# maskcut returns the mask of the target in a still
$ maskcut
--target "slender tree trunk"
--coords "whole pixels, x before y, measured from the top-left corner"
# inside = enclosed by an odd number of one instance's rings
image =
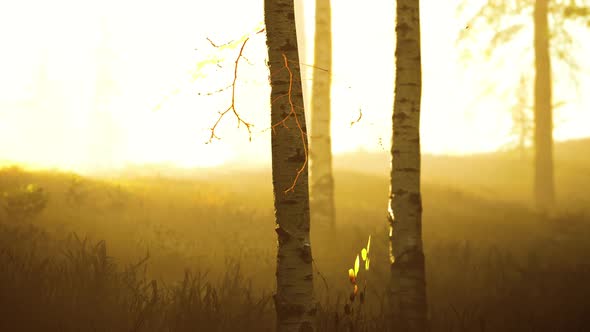
[[[528,96],[527,81],[525,76],[523,74],[520,79],[519,87],[517,93],[517,102],[513,111],[513,121],[516,133],[518,136],[518,147],[521,161],[526,160],[526,143],[529,138],[531,125],[530,120],[527,115],[529,101],[527,97]]]
[[[333,229],[335,222],[334,195],[334,183],[332,171],[331,124],[331,60],[332,56],[331,27],[331,9],[330,0],[316,0],[316,8],[314,61],[312,95],[310,149],[311,214],[315,225]]]
[[[422,240],[422,208],[420,186],[420,133],[421,69],[419,0],[397,0],[396,40],[396,74],[393,119],[391,178],[388,218],[390,223],[391,293],[391,328],[395,331],[426,331],[428,327],[425,276],[425,263]]]
[[[277,291],[274,297],[277,316],[277,331],[315,331],[315,322],[316,306],[313,295],[312,257],[310,239],[310,225],[307,162],[307,142],[305,116],[300,78],[300,71],[296,33],[293,0],[265,0],[265,16],[271,87],[271,124],[285,123],[286,127],[279,125],[272,132],[272,170],[276,226],[278,238],[277,269]],[[296,184],[292,192],[285,192],[293,183],[299,173]],[[288,66],[284,63],[288,59]]]
[[[307,40],[306,36],[305,13],[305,6],[304,2],[308,0],[294,0],[296,24],[298,47],[298,51],[300,63],[309,63],[309,60],[307,58]],[[302,78],[301,82],[303,91],[304,107],[307,111],[311,109],[310,103],[309,85],[309,81],[307,78],[307,72],[312,68],[305,66],[300,69],[302,69],[301,74]],[[306,115],[309,120],[309,111]]]
[[[548,4],[548,0],[535,0],[534,17],[534,33],[535,67],[534,109],[535,125],[534,137],[535,153],[535,165],[534,188],[535,204],[538,211],[545,212],[549,212],[554,205],[555,198],[554,187],[553,154],[553,142],[552,131],[553,127],[552,118],[552,109],[551,64],[549,52]]]

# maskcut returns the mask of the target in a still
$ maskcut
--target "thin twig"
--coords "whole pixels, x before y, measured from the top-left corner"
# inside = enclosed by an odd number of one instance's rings
[[[363,114],[362,113],[362,109],[359,108],[359,114],[358,118],[350,123],[351,128],[354,124],[359,123],[361,119]]]
[[[249,135],[249,140],[252,141],[252,133],[251,128],[253,124],[246,122],[239,114],[236,109],[235,104],[235,97],[236,83],[238,76],[238,65],[244,49],[246,44],[249,39],[249,37],[244,40],[244,41],[240,49],[237,59],[235,60],[234,73],[234,78],[231,86],[232,88],[232,97],[230,106],[224,111],[219,113],[219,117],[211,129],[210,127],[211,133],[208,143],[211,143],[214,138],[220,139],[215,133],[215,130],[221,120],[228,112],[232,111],[236,117],[238,121],[238,128],[241,123],[245,125]]]

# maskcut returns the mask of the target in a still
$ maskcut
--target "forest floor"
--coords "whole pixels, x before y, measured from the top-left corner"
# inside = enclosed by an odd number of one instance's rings
[[[274,228],[271,177],[269,169],[217,174],[196,179],[148,176],[144,177],[86,178],[59,172],[30,172],[15,167],[0,170],[0,273],[0,331],[274,331],[274,310],[272,296],[275,281],[276,239]],[[529,207],[532,184],[532,158],[511,152],[461,157],[423,157],[423,224],[430,317],[433,331],[590,331],[590,240],[590,140],[563,143],[556,146],[556,177],[559,211],[554,217],[537,216]],[[386,214],[388,194],[388,155],[361,155],[336,157],[337,229],[329,230],[312,225],[312,246],[316,267],[315,284],[320,305],[318,331],[385,331],[385,293],[388,277],[388,228]],[[359,280],[366,289],[363,303],[348,300],[352,289],[347,272],[371,235],[370,271],[361,270]],[[344,306],[351,303],[354,313],[345,315]]]

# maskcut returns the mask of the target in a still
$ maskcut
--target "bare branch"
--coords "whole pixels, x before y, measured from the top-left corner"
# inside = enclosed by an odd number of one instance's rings
[[[359,108],[359,115],[357,119],[353,121],[351,121],[350,126],[351,127],[355,124],[360,122],[361,119],[363,114],[362,111],[363,110]]]
[[[208,36],[206,39],[212,46],[216,48],[220,48],[231,45],[231,44],[235,42],[232,40],[223,44],[219,45],[214,43]]]
[[[514,39],[517,34],[522,31],[525,25],[521,23],[517,23],[509,26],[508,27],[497,32],[491,39],[488,52],[494,52],[492,51],[500,45],[504,44]]]
[[[313,65],[302,63],[300,62],[296,64],[312,68],[328,73],[331,72],[327,69],[323,68]],[[292,61],[289,60],[290,63],[294,63],[296,62]]]
[[[235,61],[234,72],[234,76],[232,84],[232,94],[231,103],[229,107],[224,111],[219,113],[219,117],[211,129],[210,127],[211,133],[208,143],[211,143],[214,138],[220,139],[215,133],[216,128],[222,119],[228,112],[232,111],[237,119],[238,123],[238,128],[242,124],[244,124],[248,132],[250,142],[252,139],[252,134],[251,127],[254,125],[245,121],[239,114],[236,109],[235,104],[235,97],[236,83],[238,75],[238,65],[244,49],[246,44],[249,39],[249,37],[244,40],[241,47],[237,58]]]
[[[201,95],[208,96],[223,92],[224,91],[228,90],[233,87],[233,85],[229,85],[227,86],[214,91],[208,92],[198,92],[197,95]]]

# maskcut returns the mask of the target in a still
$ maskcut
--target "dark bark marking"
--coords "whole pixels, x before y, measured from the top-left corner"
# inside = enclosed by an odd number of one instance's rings
[[[283,228],[279,226],[278,225],[275,229],[276,233],[277,233],[278,237],[280,243],[284,243],[290,240],[292,236],[291,235],[290,233]]]
[[[311,264],[312,260],[311,248],[309,244],[305,244],[299,249],[300,251],[300,257],[305,263],[310,264]]]
[[[304,153],[301,148],[297,148],[295,154],[291,156],[287,159],[287,161],[292,162],[301,163],[305,162],[306,158],[305,154]]]

